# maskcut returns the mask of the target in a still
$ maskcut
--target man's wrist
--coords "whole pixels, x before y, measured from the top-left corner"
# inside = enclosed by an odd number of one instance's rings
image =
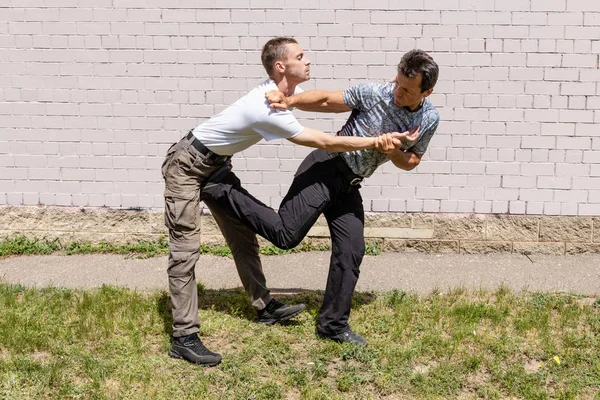
[[[295,107],[294,95],[286,97],[285,98],[285,102],[288,108]]]

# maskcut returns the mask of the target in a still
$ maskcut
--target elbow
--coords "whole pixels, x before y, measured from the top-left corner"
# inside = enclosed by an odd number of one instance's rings
[[[420,161],[417,160],[416,162],[412,163],[407,166],[406,171],[410,171],[414,169],[419,165]]]
[[[408,161],[406,170],[409,171],[413,170],[415,168],[419,165],[421,160],[421,156],[419,156],[413,153],[411,153]]]
[[[396,166],[401,169],[406,171],[410,171],[416,168],[420,163],[420,159],[416,158],[416,159],[405,161],[403,162],[395,163]]]

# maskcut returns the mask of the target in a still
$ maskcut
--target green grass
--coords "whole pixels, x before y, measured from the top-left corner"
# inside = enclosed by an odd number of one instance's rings
[[[0,241],[0,256],[32,254],[50,254],[60,249],[60,245],[59,241],[41,241],[28,238],[24,236],[16,236]]]
[[[152,257],[160,255],[168,254],[168,244],[164,238],[156,242],[141,241],[136,243],[123,245],[117,245],[109,243],[102,243],[94,244],[87,242],[73,242],[67,245],[64,249],[67,255],[80,254],[105,253],[137,255],[141,257]]]
[[[146,241],[140,241],[136,243],[121,245],[109,243],[72,242],[64,245],[59,240],[49,241],[28,238],[24,236],[14,236],[0,242],[0,256],[23,255],[44,255],[62,251],[68,255],[104,253],[129,255],[141,258],[146,258],[168,254],[168,242],[165,236],[154,242]],[[282,250],[272,245],[268,245],[260,247],[260,253],[264,255],[278,255],[310,251],[324,251],[329,250],[328,246],[313,245],[309,240],[301,243],[298,247],[290,250]],[[226,246],[208,246],[203,244],[199,246],[201,254],[209,254],[232,258],[231,250]],[[370,246],[368,255],[379,254],[379,251],[373,252],[377,247]]]
[[[600,308],[597,301],[566,294],[516,294],[504,288],[491,292],[471,292],[459,289],[443,294],[436,292],[423,296],[400,291],[354,294],[351,327],[369,340],[369,346],[362,348],[319,340],[314,335],[315,318],[322,300],[322,292],[307,291],[282,299],[287,302],[305,302],[309,310],[287,324],[268,327],[254,323],[255,314],[242,290],[209,290],[199,286],[199,302],[202,338],[209,348],[220,352],[224,358],[220,366],[206,370],[168,357],[171,318],[167,292],[144,293],[108,286],[89,291],[52,288],[36,289],[0,283],[0,398],[13,399],[61,398],[76,399],[380,399],[600,399]]]
[[[365,254],[368,255],[377,255],[381,254],[381,248],[379,244],[377,243],[366,243]]]

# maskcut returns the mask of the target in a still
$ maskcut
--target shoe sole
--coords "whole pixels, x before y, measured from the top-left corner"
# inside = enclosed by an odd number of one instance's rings
[[[307,308],[304,308],[296,312],[286,316],[278,319],[260,320],[259,319],[258,323],[269,326],[273,325],[278,322],[281,322],[286,321],[298,315],[306,309]]]
[[[186,359],[184,357],[170,349],[168,353],[168,356],[175,359],[182,359],[192,364],[197,365],[204,367],[213,367],[221,363],[221,359],[217,362],[205,363],[193,362]]]
[[[351,344],[357,346],[367,346],[367,342],[362,343],[354,341],[348,341],[337,339],[335,339],[331,337],[317,333],[316,336],[320,339],[326,340],[330,340],[341,344],[346,343]]]

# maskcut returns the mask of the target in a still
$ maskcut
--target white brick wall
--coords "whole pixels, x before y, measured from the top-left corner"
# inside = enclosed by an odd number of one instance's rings
[[[313,78],[304,89],[338,90],[368,80],[385,81],[395,75],[395,66],[404,52],[415,47],[430,51],[441,67],[439,82],[431,99],[442,114],[441,124],[420,167],[407,173],[387,164],[368,180],[362,189],[366,210],[400,212],[456,212],[585,215],[600,215],[600,2],[588,0],[425,0],[402,2],[387,0],[309,0],[304,2],[255,0],[166,1],[162,0],[7,0],[0,7],[0,205],[46,205],[163,208],[160,167],[166,148],[189,130],[233,102],[264,78],[259,48],[274,35],[295,35],[313,62]],[[256,196],[276,208],[290,184],[294,171],[308,151],[282,141],[259,145],[237,155],[234,164],[241,179]],[[297,113],[302,124],[332,133],[339,129],[348,115]]]

